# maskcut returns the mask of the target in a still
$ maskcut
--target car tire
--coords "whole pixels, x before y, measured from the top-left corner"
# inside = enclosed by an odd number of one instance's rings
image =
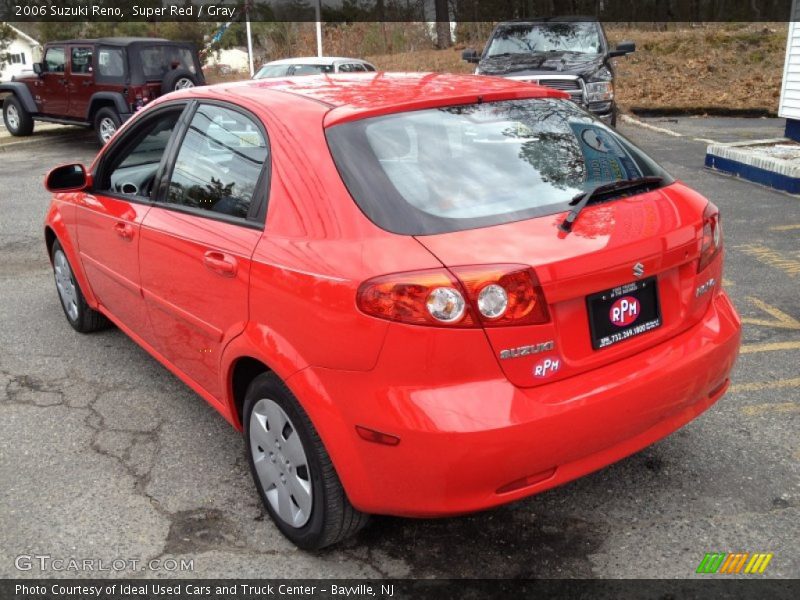
[[[51,258],[59,299],[67,319],[72,328],[81,333],[88,333],[107,328],[111,323],[100,313],[92,309],[87,303],[67,257],[60,242],[56,240],[53,245],[51,252]]]
[[[614,105],[613,104],[611,113],[610,126],[615,129],[617,125],[618,109],[616,105]]]
[[[246,393],[243,415],[245,448],[252,475],[264,505],[279,530],[298,547],[309,550],[316,550],[333,544],[354,534],[366,525],[370,516],[357,510],[350,503],[328,454],[316,430],[307,415],[286,385],[274,373],[264,373],[254,379]]]
[[[198,81],[196,77],[186,69],[174,69],[165,74],[162,83],[161,93],[164,94],[183,89],[187,89],[198,85]]]
[[[13,94],[11,94],[5,98],[3,105],[3,117],[5,126],[12,136],[27,136],[32,134],[34,126],[33,118],[30,114],[23,106],[20,100]]]
[[[96,112],[94,120],[94,128],[100,145],[103,146],[110,140],[121,124],[121,118],[115,109],[110,107],[102,107]]]

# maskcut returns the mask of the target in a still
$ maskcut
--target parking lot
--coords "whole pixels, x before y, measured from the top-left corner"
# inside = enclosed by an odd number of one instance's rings
[[[92,134],[80,132],[0,149],[0,456],[0,577],[76,576],[67,572],[18,571],[14,560],[21,555],[113,559],[193,558],[193,571],[120,571],[121,576],[268,577],[691,577],[706,552],[774,552],[765,576],[800,577],[799,435],[800,388],[800,199],[703,170],[706,133],[679,137],[625,124],[620,129],[675,175],[714,201],[722,209],[727,257],[724,283],[745,321],[742,352],[729,393],[709,411],[677,433],[638,454],[580,480],[513,505],[476,515],[442,520],[377,519],[356,538],[318,554],[299,551],[280,535],[264,512],[249,475],[240,437],[214,410],[115,328],[86,337],[75,333],[65,321],[55,290],[40,230],[49,198],[42,186],[43,174],[57,162],[90,161],[97,149]]]

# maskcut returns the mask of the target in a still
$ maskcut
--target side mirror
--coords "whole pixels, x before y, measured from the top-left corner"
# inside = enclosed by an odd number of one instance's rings
[[[620,42],[614,50],[609,51],[608,55],[609,57],[624,56],[628,54],[632,53],[636,51],[636,47],[635,42],[629,41]]]
[[[37,75],[41,75],[44,71],[44,67],[43,63],[35,62],[32,66],[34,71]]]
[[[471,48],[467,48],[462,53],[462,60],[471,63],[477,63],[481,60],[476,50]]]
[[[45,176],[45,186],[48,191],[53,192],[73,192],[82,191],[90,187],[92,178],[83,165],[79,164],[71,164],[55,167]]]

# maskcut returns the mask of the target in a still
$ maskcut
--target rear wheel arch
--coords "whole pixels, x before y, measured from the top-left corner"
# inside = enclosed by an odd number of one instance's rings
[[[130,110],[123,95],[117,92],[97,92],[91,96],[87,112],[86,120],[92,123],[98,110],[105,107],[109,107],[114,109],[120,115],[130,112]]]
[[[95,99],[91,102],[89,110],[87,114],[87,121],[93,122],[96,115],[98,111],[102,108],[107,107],[116,109],[116,105],[112,100],[108,99]]]
[[[248,389],[253,380],[260,375],[264,373],[275,372],[259,359],[249,356],[241,356],[234,360],[229,369],[230,397],[232,404],[231,409],[231,413],[235,418],[239,427],[243,427],[243,413],[245,397]]]

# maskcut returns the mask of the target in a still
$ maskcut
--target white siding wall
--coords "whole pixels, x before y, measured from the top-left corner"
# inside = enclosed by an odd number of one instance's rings
[[[789,27],[785,63],[779,107],[779,116],[781,117],[800,120],[800,4],[797,0],[793,0],[791,21]]]
[[[34,61],[38,59],[38,49],[34,49],[27,41],[17,37],[5,50],[3,54],[16,55],[18,60],[22,60],[20,55],[24,55],[24,64],[17,62],[12,63],[4,62],[2,66],[2,71],[0,71],[0,81],[10,81],[13,76],[21,74],[24,71],[32,71],[32,65]]]

